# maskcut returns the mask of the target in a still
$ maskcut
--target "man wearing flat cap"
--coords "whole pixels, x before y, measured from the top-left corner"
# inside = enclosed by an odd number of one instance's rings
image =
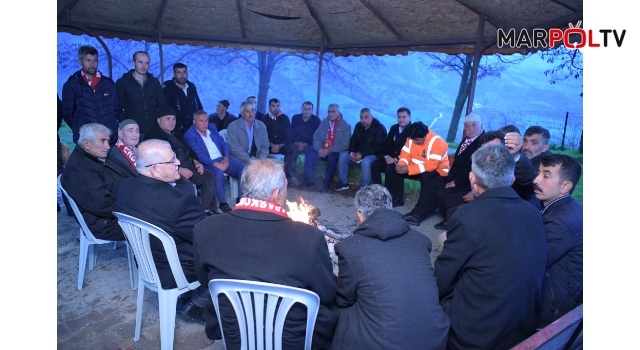
[[[214,124],[219,132],[226,129],[230,123],[238,119],[237,117],[227,111],[230,105],[229,100],[221,100],[217,105],[216,109],[216,113],[209,115],[209,122]]]
[[[478,141],[480,135],[484,133],[483,126],[480,116],[472,113],[464,118],[463,123],[464,127],[463,134],[463,139],[456,150],[451,168],[448,175],[445,179],[445,188],[440,190],[437,195],[438,207],[443,218],[441,222],[433,226],[438,229],[446,229],[446,208],[449,208],[453,205],[446,205],[448,196],[458,193],[468,194],[471,190],[469,175],[471,171],[471,156],[480,146]]]
[[[131,119],[127,119],[119,122],[118,133],[118,138],[114,146],[109,149],[107,158],[105,164],[107,165],[106,169],[117,184],[122,178],[134,177],[138,175],[135,165],[136,155],[136,151],[140,136],[139,127],[137,123]]]

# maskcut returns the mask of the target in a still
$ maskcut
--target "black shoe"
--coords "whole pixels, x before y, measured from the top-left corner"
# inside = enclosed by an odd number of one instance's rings
[[[334,188],[334,191],[340,191],[349,189],[349,185],[341,182]]]
[[[226,213],[232,211],[232,208],[227,204],[229,203],[222,203],[219,205],[219,209],[224,213]]]
[[[421,221],[419,217],[417,215],[413,214],[407,214],[404,218],[408,223],[415,226],[419,226]]]
[[[237,205],[240,201],[240,197],[239,197],[235,199],[235,204]]]
[[[446,220],[444,220],[434,225],[434,228],[442,230],[447,230],[447,224]]]
[[[302,188],[311,187],[315,185],[314,181],[310,181],[305,179],[302,181],[301,182],[300,187]]]
[[[400,206],[404,206],[404,199],[402,198],[392,199],[392,206],[395,207]]]
[[[329,191],[329,184],[323,183],[323,184],[320,190],[320,193],[328,193]]]
[[[188,319],[204,325],[205,323],[204,316],[203,318],[204,307],[199,307],[194,304],[190,299],[178,313]]]

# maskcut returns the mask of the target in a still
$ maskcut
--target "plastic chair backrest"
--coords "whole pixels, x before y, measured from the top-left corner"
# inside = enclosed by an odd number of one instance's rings
[[[160,288],[161,285],[151,250],[150,241],[150,235],[153,235],[161,241],[176,283],[179,289],[186,288],[189,284],[185,276],[179,261],[176,245],[172,237],[163,230],[149,223],[129,215],[118,212],[113,212],[117,219],[131,247],[137,260],[140,276],[146,283],[154,285],[155,288]]]
[[[288,312],[293,305],[298,302],[304,304],[307,309],[307,321],[305,339],[305,349],[311,349],[312,336],[320,302],[317,294],[308,290],[270,283],[243,280],[223,279],[212,279],[209,283],[210,292],[215,308],[224,342],[224,335],[217,296],[222,293],[226,295],[233,307],[238,321],[241,339],[241,349],[262,350],[282,350],[282,338],[284,323]],[[263,307],[266,298],[267,305],[266,313]],[[264,319],[264,323],[255,321]],[[278,309],[276,306],[281,299]]]
[[[61,178],[62,174],[59,174],[57,180],[58,184],[63,194],[68,200],[77,219],[85,234],[89,240],[93,241],[97,241],[97,240],[87,226],[79,209],[79,208],[75,202],[68,194],[61,184]]]
[[[219,131],[219,135],[222,137],[225,142],[227,142],[227,129],[223,129],[225,130]]]
[[[582,304],[574,309],[512,348],[511,350],[549,350],[564,349],[569,343],[577,329],[581,325],[583,317],[583,306]],[[582,338],[580,334],[580,343]]]

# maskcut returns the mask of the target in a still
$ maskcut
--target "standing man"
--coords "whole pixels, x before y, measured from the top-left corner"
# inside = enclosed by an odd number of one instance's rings
[[[348,150],[351,133],[351,126],[344,119],[341,114],[337,104],[331,103],[328,107],[328,116],[322,120],[319,126],[314,133],[313,138],[313,147],[307,147],[305,150],[305,160],[303,176],[303,180],[301,186],[306,187],[313,186],[315,178],[315,164],[319,159],[327,162],[324,180],[320,192],[325,194],[329,191],[339,157],[340,153]]]
[[[449,328],[449,321],[438,301],[438,291],[430,256],[432,245],[430,239],[410,226],[397,211],[392,210],[391,195],[383,186],[375,184],[358,190],[354,199],[358,225],[351,236],[335,244],[335,252],[338,257],[339,271],[336,296],[336,301],[340,314],[332,343],[332,349],[442,349],[446,347]]]
[[[203,207],[195,195],[191,184],[179,183],[180,174],[178,170],[180,162],[167,141],[151,139],[139,144],[136,166],[140,176],[124,179],[117,185],[118,211],[155,225],[172,237],[175,242],[179,261],[187,281],[191,283],[197,280],[194,265],[193,226],[205,218]],[[150,235],[151,250],[162,289],[177,288],[163,245],[159,239]],[[194,290],[189,301],[178,312],[187,318],[204,324],[203,315],[204,307],[211,302],[207,284],[203,284]]]
[[[136,158],[136,149],[140,138],[139,128],[136,122],[130,118],[121,122],[118,131],[118,139],[114,146],[109,149],[108,156],[105,163],[108,165],[107,170],[117,184],[122,178],[134,177],[138,175],[135,164]]]
[[[257,101],[255,96],[249,96],[247,99],[247,101],[251,102],[254,106],[256,106],[254,111],[255,113],[255,119],[258,120],[262,121],[263,118],[265,114],[257,110]]]
[[[285,165],[291,163],[291,147],[289,139],[289,135],[291,130],[291,125],[289,117],[280,110],[280,101],[273,97],[269,102],[269,113],[262,120],[266,127],[269,141],[269,154],[280,154],[284,155],[284,161]],[[285,173],[288,179],[291,177],[289,167],[285,167]]]
[[[395,167],[402,148],[405,144],[408,137],[411,126],[411,111],[407,107],[402,107],[397,110],[397,117],[398,123],[391,126],[383,147],[382,154],[384,156],[378,158],[375,163],[372,164],[371,175],[373,185],[374,184],[382,184],[382,180],[381,173],[385,172],[388,165]],[[392,202],[393,207],[404,205],[404,198],[399,198]]]
[[[465,117],[463,122],[464,128],[463,135],[463,139],[456,150],[452,167],[448,175],[445,180],[445,188],[439,191],[437,195],[437,201],[443,220],[433,226],[437,229],[447,229],[446,218],[446,203],[449,196],[462,193],[466,194],[471,191],[469,180],[469,174],[471,170],[471,155],[481,146],[477,139],[484,131],[480,116],[472,113]]]
[[[157,123],[149,131],[147,139],[158,139],[168,141],[180,162],[179,172],[181,176],[178,181],[182,183],[190,183],[197,186],[201,186],[202,204],[207,215],[222,213],[219,209],[216,196],[215,177],[213,172],[204,168],[202,164],[196,159],[197,155],[184,142],[183,138],[177,138],[174,132],[176,121],[175,112],[170,106],[164,106],[158,113]]]
[[[209,122],[215,125],[217,130],[220,132],[228,128],[229,124],[238,119],[239,118],[228,112],[228,109],[230,105],[229,101],[225,100],[221,100],[217,105],[216,109],[216,113],[209,115]]]
[[[320,303],[312,337],[312,349],[324,348],[331,339],[338,314],[332,310],[335,298],[336,282],[326,241],[322,232],[313,226],[291,220],[284,210],[287,197],[287,183],[282,164],[275,160],[268,159],[252,159],[243,171],[241,185],[244,196],[232,212],[208,218],[198,223],[194,228],[195,267],[198,278],[202,285],[207,285],[211,279],[236,279],[272,283],[310,290],[318,295]],[[293,305],[286,317],[282,342],[282,349],[302,349],[305,340],[306,308],[300,303]],[[235,313],[227,298],[221,297],[219,305],[221,319],[225,329],[225,341],[229,349],[240,347],[240,338]],[[209,339],[221,339],[220,329],[213,303],[209,303],[205,311],[206,324],[205,331]]]
[[[422,122],[418,122],[411,125],[410,138],[402,149],[397,164],[387,167],[385,183],[394,199],[398,201],[404,194],[404,179],[413,176],[419,177],[421,184],[419,199],[415,207],[408,213],[404,215],[405,220],[413,225],[419,226],[421,222],[434,212],[437,207],[436,199],[437,191],[445,187],[444,179],[449,171],[449,165],[447,153],[448,145],[441,137],[432,131]]]
[[[79,131],[82,126],[89,123],[98,123],[107,127],[111,133],[110,145],[117,141],[117,135],[119,111],[119,97],[116,85],[110,78],[102,75],[98,68],[98,52],[96,48],[84,44],[78,50],[78,59],[81,69],[70,76],[63,86],[62,95],[63,118],[72,131],[74,144],[79,141]]]
[[[82,217],[94,236],[99,239],[120,241],[125,239],[117,219],[112,212],[117,210],[116,195],[116,183],[106,170],[105,160],[108,156],[110,135],[110,129],[103,125],[95,123],[88,123],[81,127],[79,133],[79,139],[65,167],[60,180],[62,186],[77,205]]]
[[[572,193],[579,181],[582,171],[580,164],[570,156],[555,154],[548,156],[542,157],[538,175],[534,180],[534,188],[536,196],[542,203],[542,218],[546,235],[548,252],[546,266],[546,274],[542,292],[542,306],[538,312],[540,320],[538,328],[542,328],[561,317],[579,305],[583,303],[583,207],[578,201],[572,198]]]
[[[298,156],[304,153],[306,148],[313,147],[313,135],[319,126],[320,124],[320,119],[313,114],[313,102],[307,101],[302,104],[302,114],[296,114],[292,117],[291,128],[291,154],[290,163],[286,165],[289,169],[289,173],[292,175],[291,179],[296,185],[300,185],[300,183],[295,176],[295,172]]]
[[[155,125],[159,110],[163,107],[167,106],[160,81],[148,72],[150,64],[150,57],[145,51],[139,51],[133,54],[133,59],[131,63],[134,68],[124,74],[116,82],[120,106],[120,113],[119,120],[132,119],[139,125],[140,131],[140,140],[144,140],[147,132]]]
[[[441,304],[451,323],[447,349],[475,348],[482,349],[509,349],[534,333],[537,325],[536,310],[540,303],[547,256],[546,242],[542,220],[538,211],[520,198],[511,187],[514,177],[515,160],[504,145],[487,144],[472,154],[472,169],[469,176],[472,189],[477,198],[472,202],[461,207],[450,218],[446,244],[435,262],[435,271]]]
[[[213,172],[215,176],[216,190],[220,210],[223,212],[228,212],[232,210],[228,204],[224,188],[224,174],[240,179],[244,168],[244,164],[234,159],[229,159],[229,150],[228,145],[216,130],[215,125],[209,123],[209,118],[205,111],[200,110],[194,113],[192,126],[188,129],[184,136],[185,141],[190,148],[195,152],[200,163],[207,169]],[[241,195],[240,191],[237,192]]]
[[[372,164],[376,161],[378,157],[382,157],[382,152],[387,133],[385,126],[380,123],[371,113],[370,108],[363,108],[360,113],[360,121],[355,127],[353,134],[350,139],[349,150],[340,154],[338,164],[341,183],[334,188],[337,191],[348,189],[348,173],[349,165],[360,166],[361,170],[361,178],[360,187],[364,187],[369,185],[371,181]]]
[[[534,168],[538,170],[542,157],[554,154],[549,149],[548,145],[550,138],[550,134],[549,130],[540,126],[531,126],[525,130],[522,146],[522,151],[530,161]]]
[[[263,122],[255,119],[255,106],[251,103],[245,100],[240,106],[242,118],[236,120],[229,124],[227,132],[227,142],[229,147],[230,157],[246,165],[251,158],[263,158],[267,156],[269,152],[269,141],[266,127]]]
[[[173,65],[173,79],[165,82],[163,91],[167,105],[171,106],[177,112],[175,133],[181,136],[191,127],[193,119],[193,114],[197,111],[202,110],[203,108],[197,92],[195,84],[188,80],[188,75],[187,66],[182,63],[177,63]]]

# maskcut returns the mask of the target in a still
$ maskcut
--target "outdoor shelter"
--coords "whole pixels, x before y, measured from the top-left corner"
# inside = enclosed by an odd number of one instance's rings
[[[499,53],[504,54],[523,53],[541,48],[517,49],[496,46],[498,30],[525,29],[531,33],[533,29],[568,28],[569,24],[575,25],[583,19],[583,0],[533,0],[529,1],[483,0],[273,0],[269,1],[249,0],[160,0],[135,2],[122,0],[57,0],[57,30],[78,34],[88,34],[97,38],[103,45],[109,59],[109,75],[112,69],[110,53],[100,37],[140,40],[151,42],[241,48],[266,51],[275,50],[318,54],[321,62],[325,51],[337,56],[362,55],[406,54],[410,51],[439,52],[450,54],[474,54],[474,59],[467,113],[472,110],[478,63],[481,55]],[[318,107],[319,105],[322,63],[318,75]],[[160,48],[160,64],[162,69],[162,44]]]

